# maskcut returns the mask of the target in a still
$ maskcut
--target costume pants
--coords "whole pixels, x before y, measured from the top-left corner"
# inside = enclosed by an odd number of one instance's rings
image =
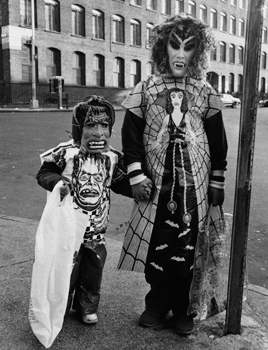
[[[67,313],[71,306],[73,298],[73,309],[82,314],[91,314],[97,312],[100,298],[100,290],[102,278],[102,274],[107,254],[106,248],[104,244],[100,244],[94,245],[88,242],[86,245],[82,244],[79,252],[71,275],[69,299],[67,309]]]

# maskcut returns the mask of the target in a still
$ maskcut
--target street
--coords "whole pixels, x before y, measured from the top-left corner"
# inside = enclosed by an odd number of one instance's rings
[[[37,183],[35,177],[40,166],[39,154],[46,150],[55,146],[61,142],[68,140],[70,136],[72,111],[65,112],[0,113],[1,128],[0,132],[1,178],[0,215],[11,216],[39,220],[46,200],[46,193]],[[268,183],[268,157],[266,156],[268,128],[268,108],[258,108],[257,126],[254,158],[249,228],[248,251],[247,255],[249,282],[258,285],[268,288],[268,220],[267,205]],[[224,209],[228,213],[233,213],[238,142],[240,109],[226,109],[223,112],[229,146],[228,157],[228,170],[226,174],[226,189]],[[110,215],[111,227],[106,236],[122,241],[126,224],[131,212],[132,200],[113,194],[111,211]],[[112,139],[112,146],[121,150],[120,132],[124,113],[117,110]]]

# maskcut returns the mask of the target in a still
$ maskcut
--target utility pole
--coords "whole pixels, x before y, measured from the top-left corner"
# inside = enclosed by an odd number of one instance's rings
[[[257,108],[257,97],[259,82],[259,78],[263,21],[263,16],[264,0],[249,0],[247,12],[247,27],[245,46],[245,58],[243,76],[243,86],[242,105],[240,117],[240,124],[237,167],[233,223],[230,265],[228,289],[226,320],[225,330],[226,334],[241,334],[241,320],[242,314],[243,294],[247,249],[248,229],[250,205],[251,187],[255,137]]]
[[[32,99],[30,102],[30,108],[32,108],[34,109],[39,107],[38,101],[36,98],[36,64],[35,45],[35,7],[34,0],[31,0],[31,7],[32,35],[31,49],[32,67]]]

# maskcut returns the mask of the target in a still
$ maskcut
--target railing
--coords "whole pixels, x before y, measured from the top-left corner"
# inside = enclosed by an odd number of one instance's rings
[[[85,86],[68,86],[66,84],[63,94],[63,107],[66,108],[75,106],[79,102],[91,95],[100,95],[109,100],[113,104],[120,105],[124,99],[129,93],[131,89],[125,89],[109,87]],[[0,82],[0,107],[29,107],[32,96],[32,83],[10,83]],[[45,83],[38,83],[36,87],[36,98],[38,101],[40,108],[54,107],[57,108],[58,104],[58,95],[55,93],[50,93],[49,88],[49,84]]]

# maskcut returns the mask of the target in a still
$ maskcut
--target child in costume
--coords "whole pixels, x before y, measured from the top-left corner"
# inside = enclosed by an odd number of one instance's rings
[[[71,191],[75,204],[75,209],[81,210],[87,214],[89,219],[83,242],[76,258],[71,278],[69,299],[66,313],[71,307],[81,314],[83,322],[87,324],[95,324],[98,320],[97,313],[100,297],[100,292],[102,273],[106,258],[105,235],[109,218],[110,196],[110,187],[115,193],[131,196],[131,190],[123,163],[122,154],[117,151],[110,146],[110,139],[115,117],[114,107],[100,96],[91,96],[87,101],[79,103],[74,109],[72,124],[72,135],[73,139],[68,142],[62,143],[54,149],[48,151],[41,155],[43,163],[37,175],[38,184],[48,191],[52,191],[54,187],[61,179],[65,183],[60,189],[61,199]]]
[[[194,325],[193,320],[194,314],[188,314],[190,286],[193,281],[193,267],[195,247],[198,235],[205,225],[209,204],[222,205],[224,198],[224,173],[226,169],[227,141],[221,112],[223,104],[209,83],[204,79],[208,52],[213,46],[214,41],[208,27],[199,20],[190,16],[182,14],[169,19],[154,28],[152,38],[152,60],[158,73],[139,83],[123,103],[126,111],[122,129],[123,151],[135,201],[133,213],[125,238],[118,267],[122,269],[143,272],[150,289],[145,298],[145,310],[139,318],[140,325],[150,327],[156,326],[168,312],[172,309],[175,330],[182,335],[190,334]],[[152,188],[152,192],[149,201],[146,197],[145,188]]]

